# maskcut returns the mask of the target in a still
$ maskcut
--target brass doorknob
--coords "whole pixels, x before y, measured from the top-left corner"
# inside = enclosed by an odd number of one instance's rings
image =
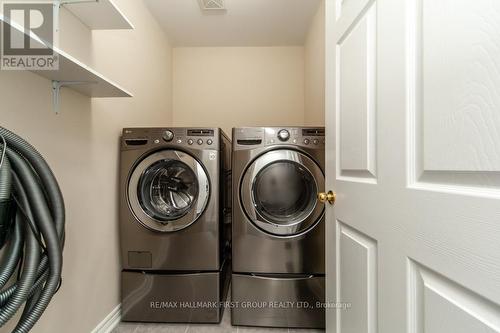
[[[327,202],[333,205],[335,204],[336,196],[336,194],[332,191],[327,192],[329,193],[323,193],[325,192],[318,193],[318,199],[321,203],[325,203]]]

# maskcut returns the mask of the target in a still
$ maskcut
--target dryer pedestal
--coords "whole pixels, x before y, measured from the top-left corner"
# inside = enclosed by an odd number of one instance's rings
[[[324,276],[274,274],[262,274],[258,275],[246,274],[232,274],[232,299],[233,303],[232,314],[232,324],[246,326],[280,327],[297,328],[325,328],[325,310],[323,305],[325,301],[325,280]]]
[[[122,271],[121,275],[122,281],[122,321],[139,322],[180,323],[218,323],[222,318],[224,308],[221,303],[226,299],[229,285],[230,273],[230,265],[227,261],[219,272],[178,273],[131,271]]]

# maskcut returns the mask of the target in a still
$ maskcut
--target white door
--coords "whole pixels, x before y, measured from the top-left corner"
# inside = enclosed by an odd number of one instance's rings
[[[328,309],[327,314],[328,332],[347,333],[453,333],[500,332],[500,0],[326,0],[327,16],[327,188],[337,192],[337,205],[327,208],[327,295],[329,300],[347,303],[346,308]]]

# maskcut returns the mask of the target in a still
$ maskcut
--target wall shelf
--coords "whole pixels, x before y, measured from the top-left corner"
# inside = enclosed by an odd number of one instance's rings
[[[42,44],[54,50],[54,55],[59,58],[59,70],[29,70],[53,82],[54,97],[54,108],[56,112],[58,111],[59,99],[59,88],[65,86],[80,93],[89,97],[132,97],[132,94],[94,70],[58,48],[48,45],[32,32],[25,33],[23,28],[17,24],[7,19],[0,13],[0,22],[4,22],[17,31],[17,33],[25,35],[30,38],[30,43]]]
[[[92,30],[130,29],[134,28],[132,24],[114,3],[112,0],[59,0],[61,5],[62,5],[88,27]]]
[[[59,55],[59,70],[32,70],[32,72],[53,81],[66,82],[82,82],[82,84],[74,85],[70,88],[84,95],[91,97],[130,97],[133,95],[94,70],[62,51],[54,48],[54,51]],[[89,84],[84,84],[86,82]]]

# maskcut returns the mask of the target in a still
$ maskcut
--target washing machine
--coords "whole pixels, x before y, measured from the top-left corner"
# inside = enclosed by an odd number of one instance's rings
[[[324,192],[325,138],[324,128],[298,127],[268,127],[264,128],[233,128],[233,184],[232,273],[232,301],[239,306],[232,307],[232,325],[301,328],[325,328],[325,240],[324,205],[317,201],[317,193]]]
[[[194,322],[215,323],[220,321],[223,309],[220,305],[228,289],[230,273],[231,200],[231,141],[219,128],[125,128],[121,138],[119,219],[122,269],[121,276],[122,320],[138,322]]]

